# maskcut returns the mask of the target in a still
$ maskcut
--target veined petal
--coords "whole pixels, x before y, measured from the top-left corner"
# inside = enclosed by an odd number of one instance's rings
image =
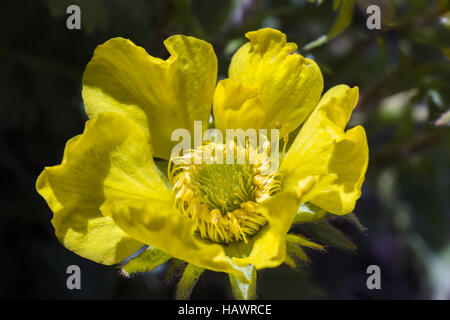
[[[196,266],[216,271],[229,273],[239,278],[240,281],[247,282],[244,274],[239,270],[233,266],[232,261],[226,254],[222,245],[203,239],[195,232],[196,227],[192,220],[178,212],[174,207],[170,198],[163,198],[150,204],[143,202],[135,201],[131,202],[127,201],[107,201],[102,207],[102,211],[111,216],[118,225],[129,234],[140,241],[162,250],[176,258],[186,261]]]
[[[286,43],[286,35],[277,30],[268,28],[246,33],[246,37],[251,41],[242,46],[235,54],[232,59],[229,70],[229,79],[220,82],[215,94],[213,110],[217,129],[224,129],[249,128],[248,119],[252,119],[251,124],[254,129],[265,128],[269,129],[276,128],[277,123],[281,124],[281,137],[297,128],[306,118],[317,104],[323,89],[323,78],[319,68],[315,62],[296,53],[297,46],[293,43]]]
[[[164,43],[171,56],[166,60],[159,59],[151,56],[142,48],[123,38],[114,38],[97,47],[93,57],[87,66],[83,76],[83,99],[86,111],[90,119],[101,112],[117,112],[136,122],[146,133],[151,140],[154,157],[169,159],[172,148],[176,142],[171,142],[171,135],[174,129],[183,128],[193,131],[194,119],[203,121],[205,130],[209,121],[213,94],[216,83],[217,71],[217,59],[211,45],[204,41],[191,37],[180,35],[176,35],[167,39]]]
[[[298,180],[308,176],[322,176],[321,180],[325,179],[329,182],[319,181],[323,189],[313,197],[309,201],[334,214],[345,214],[352,211],[359,196],[361,187],[368,164],[368,147],[364,129],[359,126],[345,132],[344,129],[358,100],[358,87],[350,88],[345,85],[338,85],[327,91],[312,114],[304,124],[282,163],[280,169],[285,177],[284,188],[289,189],[294,188]]]
[[[87,122],[83,134],[68,141],[61,164],[45,168],[39,177],[36,184],[37,191],[45,198],[54,215],[52,221],[56,235],[63,245],[83,257],[108,265],[120,262],[141,247],[143,243],[133,239],[117,226],[110,217],[102,215],[99,208],[106,199],[144,199],[149,202],[165,197],[170,197],[170,192],[160,177],[154,164],[147,138],[141,129],[131,121],[116,113],[104,113]]]

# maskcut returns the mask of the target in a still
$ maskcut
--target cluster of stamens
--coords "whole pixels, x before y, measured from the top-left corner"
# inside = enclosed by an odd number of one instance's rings
[[[270,171],[271,160],[267,155],[267,150],[263,152],[248,145],[242,147],[236,144],[221,144],[211,143],[189,151],[183,155],[170,160],[168,171],[169,178],[173,187],[174,201],[176,208],[195,222],[197,230],[202,238],[206,238],[215,242],[226,243],[242,240],[248,243],[248,237],[259,231],[267,222],[266,218],[260,213],[260,203],[280,190],[281,180],[279,173]],[[244,162],[232,163],[226,157],[233,151],[232,161],[236,162],[239,153],[242,152]],[[250,162],[250,155],[254,156]]]

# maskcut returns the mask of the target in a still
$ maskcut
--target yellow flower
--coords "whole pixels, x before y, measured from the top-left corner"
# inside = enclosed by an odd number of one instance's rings
[[[308,202],[333,214],[342,215],[352,211],[359,196],[368,162],[368,148],[364,129],[360,126],[344,131],[358,97],[358,89],[340,85],[332,88],[322,96],[323,78],[319,68],[315,62],[296,53],[297,45],[287,42],[284,34],[274,29],[261,29],[245,35],[250,41],[242,46],[232,58],[228,79],[219,81],[216,87],[217,60],[211,45],[196,38],[179,35],[172,36],[164,42],[171,56],[165,60],[149,56],[144,49],[123,38],[115,38],[98,47],[83,76],[83,100],[89,119],[82,134],[68,140],[61,165],[44,168],[36,183],[37,191],[44,197],[54,214],[52,221],[56,235],[64,246],[85,258],[107,265],[119,263],[145,245],[157,248],[169,256],[186,261],[197,267],[227,273],[244,283],[250,281],[244,267],[253,266],[257,269],[276,267],[290,259],[286,254],[286,239],[313,246],[307,239],[286,237],[300,206]],[[302,126],[288,151],[284,154],[278,173],[264,174],[261,168],[269,161],[263,157],[256,164],[228,165],[182,162],[176,165],[170,157],[175,143],[170,139],[174,129],[183,128],[193,132],[196,119],[208,124],[212,107],[216,129],[280,129],[281,138]],[[156,165],[159,159],[169,160],[169,184]],[[207,144],[193,151],[185,159],[193,159],[208,148]]]

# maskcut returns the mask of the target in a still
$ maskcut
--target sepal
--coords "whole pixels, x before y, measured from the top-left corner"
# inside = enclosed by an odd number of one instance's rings
[[[172,257],[170,255],[156,248],[152,247],[149,247],[137,256],[131,259],[122,267],[121,272],[125,277],[129,277],[131,275],[135,273],[146,272],[151,271],[157,267],[164,263]]]
[[[198,281],[200,276],[204,272],[205,268],[198,267],[191,264],[187,264],[187,265],[183,272],[181,279],[178,284],[176,294],[176,300],[188,300],[194,287]]]
[[[249,281],[248,284],[243,283],[237,279],[237,278],[230,274],[229,275],[230,282],[233,296],[237,300],[251,300],[256,298],[256,291],[257,273],[256,268],[252,265],[248,265],[242,268],[241,269]]]

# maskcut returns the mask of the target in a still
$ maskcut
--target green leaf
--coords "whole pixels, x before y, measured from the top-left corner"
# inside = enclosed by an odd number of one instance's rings
[[[293,255],[297,257],[297,258],[301,260],[306,261],[308,260],[308,258],[305,252],[297,245],[293,243],[287,243],[287,249],[288,253]]]
[[[329,35],[325,35],[321,36],[315,40],[305,45],[304,50],[310,50],[314,48],[318,47],[324,44],[330,40],[328,36]]]
[[[195,286],[204,270],[204,268],[198,267],[191,264],[187,264],[186,268],[184,269],[182,277],[178,285],[176,293],[176,299],[181,300],[187,300],[190,296],[194,286]]]
[[[248,265],[247,267],[240,268],[250,282],[249,284],[242,283],[232,275],[229,274],[229,277],[233,295],[236,300],[248,300],[255,299],[256,295],[256,289],[257,271],[253,265]]]
[[[288,254],[286,254],[285,258],[284,263],[293,269],[295,269],[297,266],[295,260]]]
[[[331,29],[327,35],[329,39],[332,39],[343,31],[351,24],[353,16],[354,6],[356,1],[354,0],[343,0],[340,4],[338,17],[337,18]]]
[[[286,241],[286,247],[287,255],[286,253],[285,263],[289,266],[294,269],[296,268],[299,263],[301,265],[308,261],[308,258],[306,254],[300,246],[295,243]]]
[[[319,221],[321,222],[310,223],[302,225],[302,229],[313,237],[317,239],[327,245],[333,246],[341,249],[352,250],[356,250],[356,245],[351,241],[339,230],[329,223],[325,221]]]
[[[186,262],[182,260],[174,258],[173,258],[169,260],[165,271],[164,277],[164,281],[167,282],[171,280],[178,272],[181,268]]]
[[[333,6],[335,11],[339,6],[339,11],[338,16],[335,21],[333,25],[327,35],[324,35],[313,41],[304,46],[304,50],[310,50],[317,47],[322,45],[332,39],[338,35],[343,31],[350,25],[352,21],[354,8],[356,0],[343,0],[341,1],[335,1]]]
[[[323,209],[311,203],[307,203],[301,205],[294,219],[293,223],[306,223],[318,221],[323,219],[327,216],[327,212]]]
[[[301,235],[287,234],[285,238],[288,244],[290,243],[314,249],[320,250],[324,250],[323,246],[322,246],[307,239]]]
[[[136,257],[131,259],[127,264],[122,267],[122,274],[127,277],[128,277],[132,274],[139,272],[145,272],[150,271],[162,264],[171,258],[170,255],[158,249],[150,247],[144,251]]]
[[[361,223],[358,217],[353,213],[351,213],[341,216],[337,216],[352,223],[361,233],[363,233],[367,230],[366,229]]]
[[[337,8],[339,8],[341,4],[341,0],[333,0],[333,10],[335,11],[339,9]]]

